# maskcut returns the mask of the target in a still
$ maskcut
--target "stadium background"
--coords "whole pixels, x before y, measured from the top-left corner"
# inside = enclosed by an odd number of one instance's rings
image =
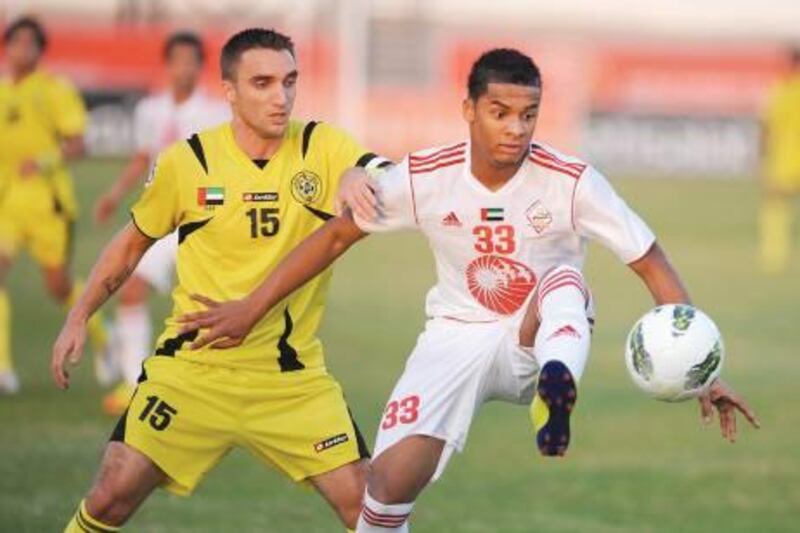
[[[761,415],[764,428],[759,433],[743,428],[739,444],[726,445],[712,428],[701,429],[696,406],[659,404],[642,398],[628,382],[621,355],[626,328],[649,306],[647,295],[634,278],[605,251],[592,249],[588,275],[598,301],[599,321],[575,423],[576,440],[567,460],[545,461],[536,455],[524,410],[490,404],[474,424],[467,451],[453,462],[445,479],[422,497],[413,521],[415,531],[792,531],[800,517],[800,429],[797,352],[800,286],[797,253],[789,271],[777,277],[761,277],[755,262],[759,117],[771,85],[786,69],[785,45],[800,41],[800,4],[788,0],[680,2],[562,1],[328,0],[305,1],[181,0],[6,0],[0,3],[0,23],[22,13],[35,13],[46,23],[52,39],[44,64],[78,83],[91,109],[90,157],[73,168],[82,207],[74,269],[84,275],[114,228],[94,226],[89,215],[92,202],[117,173],[131,144],[131,114],[136,98],[159,85],[161,39],[174,28],[200,30],[210,45],[206,89],[218,92],[217,51],[230,32],[251,25],[275,26],[296,38],[302,76],[296,115],[344,124],[374,150],[397,156],[408,150],[464,137],[459,108],[469,63],[487,46],[512,45],[531,53],[544,71],[544,104],[537,137],[567,151],[575,151],[603,169],[630,202],[649,220],[684,276],[696,302],[716,319],[726,336],[729,358],[724,372]],[[14,352],[24,386],[21,396],[0,400],[0,531],[57,531],[89,484],[112,421],[99,412],[100,389],[93,383],[87,363],[67,394],[56,392],[48,377],[49,350],[62,316],[46,299],[33,263],[23,257],[13,272]],[[432,260],[417,235],[391,235],[362,244],[339,265],[323,334],[330,366],[343,383],[361,427],[372,437],[386,396],[423,321],[422,298],[433,277]],[[228,458],[189,501],[160,494],[149,501],[128,527],[135,531],[338,531],[332,515],[320,500],[237,452]],[[163,298],[155,303],[163,316],[169,303]]]

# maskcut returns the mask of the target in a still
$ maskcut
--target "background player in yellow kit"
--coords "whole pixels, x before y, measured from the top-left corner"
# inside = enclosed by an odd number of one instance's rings
[[[42,268],[48,293],[66,308],[75,302],[80,291],[79,283],[74,283],[69,272],[69,259],[77,208],[72,185],[66,162],[84,155],[83,136],[87,120],[84,106],[79,94],[67,80],[47,73],[38,65],[48,42],[44,29],[35,19],[23,17],[11,23],[3,34],[9,76],[0,81],[0,393],[16,393],[19,384],[11,362],[10,347],[10,307],[5,283],[14,255],[24,247]],[[90,334],[96,351],[103,352],[106,342],[101,320],[98,315],[90,324]]]
[[[355,527],[363,496],[366,447],[350,415],[339,384],[326,370],[317,331],[321,319],[331,272],[325,272],[278,306],[277,311],[262,319],[245,342],[233,350],[192,349],[198,330],[181,333],[177,317],[210,304],[209,300],[192,296],[201,293],[220,301],[240,298],[249,293],[299,243],[331,217],[340,176],[350,166],[373,168],[390,163],[366,151],[344,133],[324,123],[290,121],[298,76],[291,39],[272,30],[250,29],[233,36],[223,48],[221,62],[225,94],[233,113],[233,120],[171,146],[160,155],[139,201],[132,208],[132,219],[107,246],[93,270],[86,291],[69,316],[53,349],[52,372],[59,387],[68,386],[66,364],[79,362],[89,317],[121,286],[154,241],[178,230],[177,287],[173,293],[174,307],[152,357],[148,358],[126,414],[121,418],[106,449],[97,479],[66,531],[113,531],[124,523],[155,488],[161,485],[186,496],[232,447],[242,446],[295,481],[308,481],[320,492],[348,527]]]
[[[800,192],[800,47],[791,51],[791,69],[787,77],[777,84],[771,96],[764,119],[763,158],[763,197],[760,216],[760,256],[762,268],[766,273],[775,274],[785,270],[788,264],[791,247],[791,202]]]

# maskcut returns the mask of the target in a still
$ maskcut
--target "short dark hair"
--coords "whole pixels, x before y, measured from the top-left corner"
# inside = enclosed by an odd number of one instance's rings
[[[23,16],[10,23],[6,28],[3,34],[3,42],[6,46],[18,31],[26,29],[32,31],[40,51],[44,51],[47,46],[47,36],[43,26],[37,19],[29,16]]]
[[[488,90],[489,83],[507,83],[535,87],[541,87],[541,77],[539,69],[530,57],[515,49],[503,48],[496,48],[483,53],[473,65],[469,75],[467,87],[469,96],[472,100],[476,100]]]
[[[163,59],[168,60],[170,55],[177,46],[188,46],[193,48],[196,54],[198,60],[202,63],[205,59],[205,48],[201,37],[196,33],[189,31],[181,31],[170,34],[165,43],[163,49]]]
[[[248,50],[261,48],[278,51],[287,50],[294,58],[294,45],[290,37],[272,29],[256,28],[250,28],[239,32],[232,36],[223,47],[220,59],[220,66],[223,79],[232,80],[234,69],[242,54]]]

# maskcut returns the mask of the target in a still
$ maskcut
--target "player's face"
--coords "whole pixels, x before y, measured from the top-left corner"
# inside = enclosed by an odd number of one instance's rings
[[[197,84],[201,75],[203,66],[197,50],[193,46],[180,44],[173,47],[168,56],[166,66],[167,74],[170,84],[173,88],[183,92],[189,92],[193,91]]]
[[[27,28],[22,28],[14,32],[6,47],[6,53],[10,69],[15,72],[29,70],[35,67],[41,55],[41,51],[37,42],[36,37],[33,31]]]
[[[286,50],[278,51],[267,49],[252,49],[242,53],[234,74],[234,80],[224,82],[226,96],[232,107],[233,113],[261,136],[265,138],[277,138],[282,137],[287,127],[295,99],[298,74],[295,61],[291,54]]]
[[[505,83],[489,83],[487,91],[475,101],[469,98],[464,103],[464,116],[470,127],[470,135],[473,148],[494,165],[500,167],[519,163],[527,152],[536,124],[541,94],[541,88]]]

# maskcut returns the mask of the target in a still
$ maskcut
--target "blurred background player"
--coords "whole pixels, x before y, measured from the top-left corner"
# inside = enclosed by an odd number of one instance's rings
[[[137,105],[134,115],[135,151],[117,180],[96,202],[94,215],[97,223],[107,223],[129,192],[140,184],[140,180],[159,153],[168,146],[179,140],[188,138],[194,133],[229,120],[230,112],[223,102],[210,97],[199,87],[206,56],[204,43],[197,34],[189,32],[176,32],[168,37],[163,47],[163,58],[165,62],[167,89],[144,98]],[[173,232],[157,242],[149,249],[135,271],[120,290],[117,307],[111,356],[121,373],[122,382],[103,399],[103,408],[109,415],[120,415],[124,410],[141,371],[141,362],[151,352],[152,338],[152,323],[147,301],[151,288],[165,295],[172,289],[178,240],[177,234]]]
[[[40,60],[47,46],[47,36],[41,24],[33,18],[23,17],[12,22],[3,34],[8,75],[0,81],[0,228],[0,394],[13,394],[19,390],[19,382],[13,367],[10,350],[10,305],[5,282],[14,257],[21,248],[26,248],[41,268],[49,295],[67,309],[73,304],[81,290],[81,282],[74,282],[68,269],[77,209],[71,178],[66,166],[68,161],[82,157],[85,152],[83,137],[87,121],[84,105],[79,94],[68,80],[50,74],[40,67]],[[102,358],[107,344],[101,316],[93,317],[89,330],[92,343],[97,354]],[[102,381],[108,376],[104,360],[97,359],[98,378]]]
[[[762,269],[769,274],[776,274],[785,270],[788,265],[791,247],[791,201],[800,191],[800,47],[790,51],[791,68],[786,78],[777,83],[770,99],[764,119],[763,158],[762,184],[763,196],[760,215],[760,257]]]

